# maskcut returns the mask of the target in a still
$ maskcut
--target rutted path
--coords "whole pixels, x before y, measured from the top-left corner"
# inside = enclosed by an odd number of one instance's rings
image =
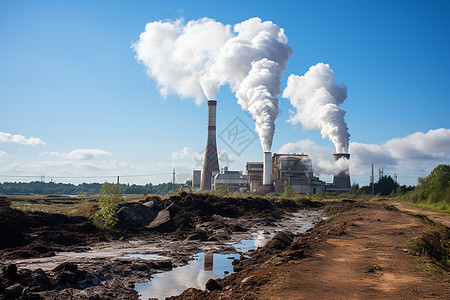
[[[393,205],[400,210],[424,215],[428,217],[430,219],[434,221],[439,222],[443,224],[448,227],[450,227],[450,214],[442,212],[436,212],[411,206],[408,205],[403,203],[397,202],[388,202]]]

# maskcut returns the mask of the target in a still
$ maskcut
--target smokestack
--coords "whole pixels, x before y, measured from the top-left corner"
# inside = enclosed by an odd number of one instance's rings
[[[272,153],[270,152],[264,152],[263,174],[263,185],[270,185],[272,184],[271,175],[271,165]]]
[[[335,174],[333,178],[333,184],[335,188],[348,189],[350,189],[351,186],[350,181],[349,171],[348,167],[344,170],[342,170]],[[333,154],[334,162],[336,162],[341,158],[346,158],[348,161],[350,157],[350,154],[342,153],[338,153],[340,154]]]
[[[208,100],[208,122],[207,139],[203,169],[201,176],[201,181],[200,190],[211,190],[211,185],[213,173],[219,173],[219,168],[217,151],[216,140],[216,111],[217,101],[213,100]]]

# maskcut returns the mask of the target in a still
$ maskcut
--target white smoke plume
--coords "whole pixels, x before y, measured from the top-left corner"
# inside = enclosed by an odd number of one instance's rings
[[[292,53],[292,49],[287,43],[287,39],[283,29],[269,21],[262,22],[260,18],[253,18],[232,26],[222,24],[212,19],[204,18],[199,20],[191,21],[184,25],[182,21],[160,21],[147,24],[145,31],[140,35],[140,39],[133,46],[137,54],[137,59],[146,66],[148,74],[157,81],[160,91],[164,95],[174,92],[183,97],[191,97],[196,99],[196,104],[203,102],[202,91],[208,99],[214,99],[220,86],[226,84],[230,85],[243,108],[251,113],[256,123],[256,130],[259,134],[264,151],[270,151],[275,127],[274,123],[278,115],[278,96],[281,91],[281,73],[287,69],[285,65]]]
[[[283,97],[288,98],[297,111],[289,120],[293,124],[301,123],[304,128],[308,130],[320,130],[323,138],[328,138],[333,142],[337,153],[348,153],[349,141],[350,134],[348,132],[348,128],[344,118],[346,112],[339,106],[347,97],[347,87],[343,84],[337,86],[334,82],[334,73],[330,68],[328,64],[319,63],[311,68],[303,76],[291,75],[288,79],[288,83],[286,88],[283,93]]]
[[[174,92],[184,98],[194,98],[197,104],[202,104],[204,95],[200,82],[201,78],[206,74],[211,66],[216,61],[221,47],[232,37],[230,26],[208,18],[190,21],[185,25],[182,20],[170,21],[159,21],[148,23],[137,42],[132,45],[136,53],[136,58],[146,67],[148,75],[156,80],[160,92],[164,97]],[[212,98],[216,95],[206,95]]]
[[[279,113],[278,105],[279,101],[277,97],[281,91],[280,84],[281,77],[280,66],[275,62],[265,58],[252,63],[252,68],[248,75],[242,82],[239,89],[236,93],[236,97],[238,98],[238,102],[244,110],[248,110],[252,115],[255,120],[255,128],[259,135],[264,152],[271,151],[272,142],[275,129],[275,121]]]

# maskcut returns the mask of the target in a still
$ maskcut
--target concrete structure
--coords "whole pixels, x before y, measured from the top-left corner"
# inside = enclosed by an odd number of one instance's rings
[[[347,164],[347,168],[338,172],[334,174],[333,180],[333,184],[332,186],[327,188],[328,191],[332,191],[347,192],[350,190],[351,186],[348,166]],[[339,153],[337,154],[333,154],[334,161],[335,163],[340,159],[345,159],[349,160],[350,156],[350,154],[344,153]]]
[[[211,190],[212,184],[212,179],[219,171],[219,167],[217,151],[216,140],[216,111],[217,101],[211,99],[208,103],[208,121],[207,140],[205,152],[205,156],[203,166],[203,170],[201,174],[201,179],[200,190]]]
[[[228,185],[228,192],[232,192],[236,191],[245,192],[249,191],[250,187],[250,175],[243,175],[241,171],[228,171],[228,168],[224,168],[221,173],[217,174],[214,178],[214,190],[218,190],[221,185]]]
[[[263,163],[261,162],[247,162],[246,165],[246,172],[247,174],[250,178],[250,190],[251,192],[255,192],[257,191],[259,186],[262,185],[263,179],[262,181],[263,175]]]
[[[190,185],[193,191],[198,191],[200,190],[201,178],[201,171],[199,170],[193,170],[192,175],[191,185]]]
[[[264,152],[263,169],[263,185],[271,185],[272,183],[272,163],[271,165],[272,159],[272,153],[270,152]]]
[[[192,187],[195,188],[200,188],[201,180],[201,170],[193,170],[192,177]]]
[[[323,192],[325,191],[325,182],[316,177],[313,176],[312,165],[311,160],[308,155],[302,154],[280,154],[274,153],[272,160],[272,180],[274,183],[275,191],[280,192],[284,189],[284,186],[288,185],[292,187],[292,191],[305,194],[310,190],[314,193]]]

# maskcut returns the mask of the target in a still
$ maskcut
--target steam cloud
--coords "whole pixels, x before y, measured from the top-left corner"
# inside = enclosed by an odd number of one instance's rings
[[[289,120],[292,124],[301,123],[304,128],[308,130],[320,130],[323,138],[327,137],[333,142],[337,153],[348,153],[350,135],[344,117],[346,112],[339,106],[347,97],[347,87],[343,84],[337,86],[334,82],[334,73],[330,68],[328,64],[319,63],[311,68],[303,76],[291,75],[288,79],[288,83],[286,88],[283,93],[283,97],[288,98],[297,111]]]
[[[281,73],[287,69],[285,65],[292,53],[292,49],[287,43],[287,39],[283,29],[269,21],[263,22],[258,18],[251,18],[232,27],[208,18],[204,18],[199,20],[189,21],[185,26],[181,20],[173,21],[160,21],[148,23],[138,42],[133,45],[138,60],[146,66],[148,75],[155,79],[162,95],[166,96],[171,92],[175,92],[181,96],[194,98],[199,105],[203,100],[203,94],[209,99],[214,99],[220,86],[226,84],[230,85],[243,109],[249,111],[255,121],[256,130],[259,134],[263,151],[270,151],[275,127],[274,123],[278,115],[278,96],[281,92]]]

